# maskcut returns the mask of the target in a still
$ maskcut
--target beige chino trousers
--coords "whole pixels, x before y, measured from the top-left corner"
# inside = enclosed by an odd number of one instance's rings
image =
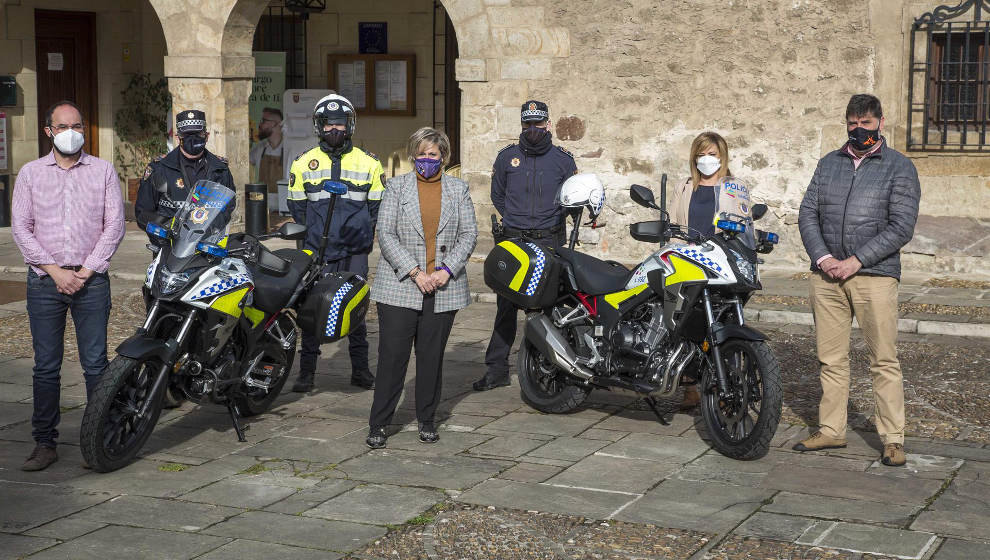
[[[834,280],[820,272],[814,272],[810,280],[810,297],[815,325],[821,384],[823,393],[819,410],[820,431],[825,435],[834,438],[844,439],[847,427],[847,412],[850,381],[849,347],[853,316],[857,319],[869,351],[874,401],[874,420],[880,437],[884,444],[897,443],[903,444],[905,420],[903,382],[901,368],[896,354],[898,281],[895,277],[856,275],[843,281]]]

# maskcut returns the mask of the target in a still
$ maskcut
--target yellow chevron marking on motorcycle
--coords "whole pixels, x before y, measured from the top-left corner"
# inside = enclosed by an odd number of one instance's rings
[[[631,289],[610,294],[604,296],[605,301],[615,308],[617,309],[622,302],[640,293],[646,289],[649,285],[645,283]]]
[[[351,313],[355,306],[365,299],[369,289],[366,283],[354,298],[352,298],[345,308],[341,324],[340,336],[343,337],[350,333],[350,319]]]
[[[224,236],[221,240],[217,242],[217,246],[222,248],[226,248],[228,240],[228,236]]]
[[[665,286],[670,286],[682,282],[686,282],[702,280],[706,280],[707,276],[702,268],[694,264],[687,260],[671,254],[668,258],[675,270],[673,274],[669,275],[665,278]]]
[[[502,241],[498,245],[504,248],[520,262],[520,267],[510,283],[509,288],[518,292],[522,286],[522,284],[529,267],[530,261],[528,254],[526,253],[514,243],[510,241]]]
[[[210,307],[216,310],[238,318],[242,315],[242,310],[239,305],[241,301],[248,292],[248,286],[220,296],[213,300]]]
[[[265,318],[265,313],[262,311],[255,308],[246,305],[243,309],[244,314],[248,320],[252,322],[252,328],[256,328]]]
[[[313,256],[313,251],[308,249],[303,249],[303,252],[311,256]]]

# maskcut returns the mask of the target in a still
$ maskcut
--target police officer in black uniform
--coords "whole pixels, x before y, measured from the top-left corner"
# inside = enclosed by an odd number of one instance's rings
[[[205,179],[219,183],[236,192],[232,176],[228,167],[227,160],[206,150],[206,145],[209,135],[206,128],[205,112],[197,110],[188,110],[179,112],[176,118],[176,128],[180,145],[164,156],[157,157],[147,166],[140,184],[135,205],[135,215],[139,226],[144,230],[150,220],[162,223],[173,216],[198,180]],[[233,200],[225,210],[229,215],[236,205]],[[152,243],[161,243],[160,238],[149,235]]]
[[[521,114],[522,129],[518,144],[511,144],[500,150],[493,167],[490,199],[502,218],[501,227],[495,226],[495,243],[514,237],[527,237],[545,245],[560,246],[565,242],[565,214],[555,201],[563,181],[578,172],[572,153],[553,145],[548,106],[543,102],[531,100],[522,105]],[[505,298],[498,297],[494,329],[486,354],[486,375],[472,385],[475,390],[483,391],[510,384],[508,356],[516,335],[517,319],[517,308]]]

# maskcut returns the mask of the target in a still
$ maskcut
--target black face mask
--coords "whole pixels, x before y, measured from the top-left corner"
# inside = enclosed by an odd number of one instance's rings
[[[329,131],[325,131],[321,136],[322,141],[328,146],[333,149],[341,148],[345,143],[347,139],[347,135],[345,131],[336,129],[332,129]]]
[[[848,133],[848,138],[849,142],[855,150],[862,152],[867,151],[875,147],[880,140],[880,134],[879,127],[873,130],[869,130],[862,127],[857,127]]]
[[[207,140],[197,135],[190,135],[182,138],[181,143],[182,149],[189,155],[195,157],[203,153],[207,142]]]
[[[541,155],[547,152],[551,148],[552,135],[548,129],[532,126],[522,131],[520,135],[520,146],[527,155]]]

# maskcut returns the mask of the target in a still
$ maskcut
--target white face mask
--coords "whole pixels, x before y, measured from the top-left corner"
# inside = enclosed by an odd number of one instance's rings
[[[707,176],[713,175],[715,173],[721,168],[721,162],[719,158],[711,155],[703,155],[697,159],[696,165],[701,174]]]
[[[62,155],[73,155],[80,151],[85,141],[83,134],[71,129],[70,129],[54,135],[53,140],[55,146]]]

